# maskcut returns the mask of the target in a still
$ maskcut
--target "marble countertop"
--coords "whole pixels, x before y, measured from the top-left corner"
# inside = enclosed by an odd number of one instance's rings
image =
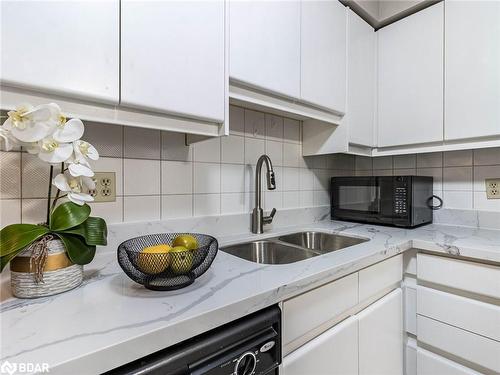
[[[220,252],[209,270],[192,285],[182,290],[167,292],[149,291],[128,279],[118,266],[115,252],[101,252],[85,270],[84,284],[75,290],[55,296],[32,300],[15,299],[9,296],[7,281],[3,281],[0,309],[1,338],[0,361],[48,363],[52,373],[99,373],[131,361],[248,314],[353,272],[413,247],[446,254],[500,263],[500,231],[440,225],[430,225],[410,230],[325,220],[313,224],[283,227],[258,236],[249,233],[219,237],[220,244],[224,245],[305,230],[320,230],[370,238],[368,242],[327,254],[287,265],[260,265]]]

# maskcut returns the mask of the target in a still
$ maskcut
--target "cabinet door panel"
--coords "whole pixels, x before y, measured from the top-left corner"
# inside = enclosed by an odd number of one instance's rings
[[[79,97],[113,103],[118,103],[119,94],[119,0],[95,1],[9,1],[1,1],[1,80],[4,84],[43,91],[53,92],[61,95]]]
[[[402,293],[401,289],[396,289],[358,314],[359,324],[359,375],[372,374],[399,375],[403,373],[403,322]]]
[[[500,136],[500,1],[446,1],[445,6],[445,139],[456,139],[496,135]]]
[[[290,354],[283,359],[283,375],[302,375],[306,374],[325,375],[358,375],[358,323],[356,317],[353,316],[325,332]]]
[[[225,91],[225,5],[224,1],[137,1],[123,0],[121,7],[121,46],[122,50],[121,93],[121,104],[219,122],[224,121]]]
[[[435,374],[444,375],[479,375],[479,373],[435,354],[424,349],[418,348],[417,351],[417,363],[416,367],[417,371],[417,375],[437,375]]]
[[[361,302],[377,294],[394,285],[399,284],[402,279],[402,255],[397,255],[359,271],[359,301]]]
[[[300,1],[230,1],[230,77],[244,83],[287,96],[299,98],[300,90]]]
[[[345,112],[346,72],[346,28],[347,8],[336,0],[324,1],[301,1],[301,99],[316,105],[340,112]]]
[[[441,2],[392,24],[378,31],[378,44],[379,48],[378,63],[379,80],[378,97],[378,147],[393,146],[440,141],[443,140],[443,4]]]
[[[376,34],[373,28],[356,14],[349,9],[348,28],[348,54],[347,111],[346,118],[348,119],[349,133],[349,141],[352,143],[367,146],[374,146],[374,114],[376,83]]]

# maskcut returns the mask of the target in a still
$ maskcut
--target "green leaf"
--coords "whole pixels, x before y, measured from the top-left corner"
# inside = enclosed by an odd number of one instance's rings
[[[80,206],[72,202],[66,202],[56,207],[51,216],[50,225],[50,229],[54,231],[61,231],[69,229],[81,224],[89,217],[91,209],[87,204]]]
[[[48,227],[30,224],[14,224],[3,228],[0,232],[0,256],[3,257],[18,251],[29,245],[49,232]]]
[[[107,229],[106,222],[102,218],[96,217],[88,217],[88,219],[81,224],[73,228],[67,229],[69,230],[59,231],[59,233],[71,234],[76,235],[83,237],[87,245],[107,245]]]
[[[53,233],[57,235],[64,244],[68,255],[72,262],[76,264],[83,265],[87,264],[91,262],[95,255],[96,247],[87,245],[84,242],[80,237],[74,235],[61,233]]]

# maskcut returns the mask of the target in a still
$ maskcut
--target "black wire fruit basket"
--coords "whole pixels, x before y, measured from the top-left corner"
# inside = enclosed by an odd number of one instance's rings
[[[117,252],[118,262],[126,274],[134,281],[149,289],[164,291],[179,289],[191,284],[209,268],[216,256],[218,249],[218,241],[213,237],[208,235],[193,233],[167,233],[163,234],[155,234],[142,236],[130,239],[120,244]],[[174,240],[180,236],[188,236],[195,239],[195,248],[190,249],[179,247],[173,247]]]

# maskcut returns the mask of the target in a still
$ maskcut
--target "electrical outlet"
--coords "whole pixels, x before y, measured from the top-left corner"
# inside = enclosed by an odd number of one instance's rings
[[[112,202],[116,201],[116,177],[115,172],[95,172],[93,179],[95,183],[95,189],[89,191],[89,194],[94,197],[94,202]]]
[[[486,185],[486,189],[487,199],[500,199],[500,178],[496,179],[486,179],[485,181]]]

